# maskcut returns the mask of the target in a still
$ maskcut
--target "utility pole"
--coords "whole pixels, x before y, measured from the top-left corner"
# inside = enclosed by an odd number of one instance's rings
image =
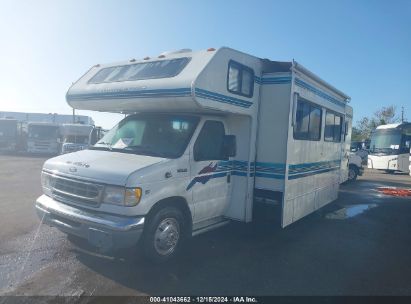
[[[402,106],[401,109],[401,122],[404,122],[404,106]]]

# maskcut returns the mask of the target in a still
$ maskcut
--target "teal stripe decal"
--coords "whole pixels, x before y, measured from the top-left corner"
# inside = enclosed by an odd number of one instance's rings
[[[233,105],[246,108],[249,108],[253,103],[249,101],[232,97],[217,93],[198,88],[195,88],[195,92],[196,96],[203,98],[208,99],[215,101]]]
[[[261,85],[276,84],[286,84],[291,83],[291,76],[287,76],[271,77],[261,77],[255,76],[255,81],[256,83]]]
[[[182,97],[191,95],[191,88],[178,88],[174,89],[167,89],[145,90],[124,90],[105,92],[97,92],[85,94],[67,94],[66,99],[68,100],[66,101],[83,100],[110,99],[117,99],[140,98],[165,97]]]

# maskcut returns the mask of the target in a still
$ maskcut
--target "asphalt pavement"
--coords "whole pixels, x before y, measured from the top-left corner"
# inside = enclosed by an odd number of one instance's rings
[[[0,155],[0,295],[411,295],[411,197],[395,197],[379,193],[376,188],[385,186],[411,188],[411,177],[403,174],[393,175],[365,170],[365,174],[354,183],[341,186],[338,200],[284,229],[280,228],[270,215],[271,207],[264,207],[263,216],[253,224],[234,223],[194,238],[177,259],[161,265],[152,265],[144,260],[138,250],[128,250],[113,256],[99,254],[84,244],[72,242],[59,230],[40,224],[34,209],[34,201],[41,194],[40,171],[45,158],[36,157]]]

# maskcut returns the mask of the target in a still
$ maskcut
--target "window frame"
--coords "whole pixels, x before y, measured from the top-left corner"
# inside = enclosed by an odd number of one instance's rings
[[[321,141],[321,137],[323,126],[322,128],[323,113],[323,109],[321,105],[317,104],[299,96],[297,98],[297,103],[295,111],[296,111],[295,115],[296,119],[295,125],[293,127],[293,139],[296,140],[317,141]],[[308,126],[306,134],[304,137],[296,136],[296,130],[295,132],[297,121],[297,113],[298,105],[300,101],[306,103],[310,106],[310,110]],[[317,139],[313,139],[309,137],[310,131],[311,113],[311,109],[312,107],[320,110],[320,116],[319,135]]]
[[[234,60],[230,60],[228,63],[227,75],[226,80],[226,85],[227,91],[233,94],[243,96],[248,98],[252,98],[254,93],[255,73],[253,69]],[[230,89],[229,86],[229,82],[230,68],[231,66],[235,66],[239,71],[239,91],[235,91]],[[245,70],[251,73],[251,86],[250,93],[245,95],[242,91],[243,79],[243,71]]]
[[[345,123],[344,114],[331,110],[327,109],[325,109],[325,117],[326,118],[328,112],[334,115],[334,125],[332,126],[335,126],[335,117],[338,116],[339,116],[341,120],[340,122],[340,126],[339,130],[340,134],[340,139],[338,140],[335,139],[335,135],[333,132],[333,140],[330,140],[326,139],[325,135],[325,131],[327,126],[327,122],[326,119],[325,119],[324,124],[324,134],[323,136],[324,142],[329,142],[340,143],[344,141],[345,143],[345,134],[343,138],[343,132],[342,134],[344,123]]]
[[[218,159],[198,159],[196,155],[196,147],[198,143],[202,132],[204,128],[208,122],[218,123],[222,125],[223,126],[224,134],[225,137],[226,133],[226,127],[223,121],[218,120],[208,119],[209,120],[205,120],[199,131],[199,132],[192,147],[193,154],[193,158],[195,162],[208,161],[212,161],[229,160],[229,158],[222,155],[222,157]]]

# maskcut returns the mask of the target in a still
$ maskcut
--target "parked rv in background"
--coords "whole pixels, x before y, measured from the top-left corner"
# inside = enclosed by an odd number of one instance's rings
[[[66,154],[71,149],[76,150],[74,146],[78,145],[77,151],[83,143],[83,148],[96,143],[103,135],[103,129],[94,126],[94,121],[91,117],[82,115],[53,114],[39,113],[9,112],[0,111],[0,151],[37,153],[54,154],[60,154],[62,147],[62,137],[63,135],[65,145],[64,149]],[[70,131],[62,125],[70,125],[78,129],[87,129],[86,140],[80,133],[83,131]],[[69,132],[74,132],[75,137],[71,137]]]
[[[60,126],[61,144],[62,142],[61,150],[61,154],[73,152],[86,149],[90,146],[95,144],[105,135],[105,130],[100,127],[92,126],[94,125],[70,124],[63,124]]]
[[[31,122],[27,124],[28,133],[27,144],[27,152],[29,153],[54,154],[59,154],[60,150],[60,141],[59,124],[48,123]]]
[[[63,124],[60,126],[61,144],[61,154],[73,152],[81,150],[88,148],[90,144],[91,135],[92,129],[93,131],[94,126],[90,125],[72,124]]]
[[[0,119],[0,151],[15,151],[17,146],[18,140],[18,124],[17,120],[13,119]]]
[[[390,124],[378,126],[373,132],[371,136],[370,149],[368,157],[368,168],[381,170],[385,170],[387,172],[392,173],[396,171],[403,172],[410,172],[410,154],[409,156],[411,145],[411,123],[398,123],[396,124]]]

